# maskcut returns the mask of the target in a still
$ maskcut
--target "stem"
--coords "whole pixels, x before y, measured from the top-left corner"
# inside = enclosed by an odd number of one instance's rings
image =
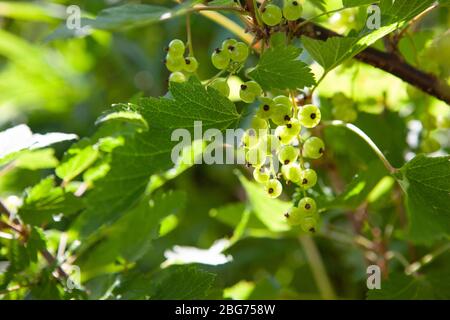
[[[187,10],[191,12],[210,11],[233,11],[242,14],[247,14],[248,12],[241,8],[236,6],[207,6],[199,4]]]
[[[191,24],[190,13],[187,13],[186,18],[186,27],[187,39],[189,54],[189,56],[194,56],[193,46],[192,39]]]
[[[294,33],[298,31],[301,27],[323,16],[335,13],[348,9],[347,7],[344,7],[340,8],[325,12],[322,13],[307,19],[298,24],[294,30]]]
[[[338,126],[342,126],[352,131],[358,135],[360,137],[369,145],[379,158],[382,162],[388,171],[392,174],[396,173],[398,170],[392,166],[382,152],[369,136],[362,131],[362,130],[355,126],[355,125],[338,120],[334,120],[332,121],[328,121],[324,122],[325,125]]]
[[[328,276],[323,262],[317,247],[314,241],[310,236],[305,235],[298,238],[303,247],[312,271],[319,290],[323,299],[328,300],[336,300],[336,295],[332,286],[330,280]]]

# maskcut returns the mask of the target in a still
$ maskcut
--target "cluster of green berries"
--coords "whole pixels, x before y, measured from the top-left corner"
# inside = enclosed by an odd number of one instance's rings
[[[294,21],[298,20],[301,16],[303,9],[302,5],[300,4],[299,0],[285,0],[284,3],[283,9],[274,4],[267,4],[261,11],[261,17],[264,23],[269,26],[274,26],[280,24],[282,21],[283,17],[288,21]]]
[[[194,73],[198,68],[199,64],[196,58],[192,56],[185,57],[186,46],[185,46],[184,42],[178,39],[173,39],[169,44],[167,50],[167,54],[165,60],[165,64],[167,68],[171,73],[169,77],[169,82],[184,82],[190,74]]]
[[[317,173],[312,169],[305,166],[306,159],[318,159],[323,155],[325,148],[323,141],[317,137],[302,134],[302,128],[309,129],[316,127],[321,119],[321,113],[318,107],[311,104],[300,106],[287,96],[282,95],[271,98],[261,96],[259,85],[252,81],[244,83],[245,87],[244,91],[251,89],[251,95],[249,99],[253,101],[255,97],[259,99],[260,104],[256,113],[251,122],[251,128],[244,133],[241,143],[245,150],[246,163],[254,168],[253,175],[255,181],[263,185],[267,196],[274,199],[281,195],[283,188],[280,177],[288,183],[295,183],[301,190],[305,197],[299,201],[298,206],[292,208],[286,215],[288,223],[292,225],[300,225],[302,229],[308,232],[315,231],[318,221],[317,207],[314,199],[306,197],[306,191],[314,186],[317,182]],[[272,123],[276,128],[274,132],[270,131]],[[281,165],[280,173],[274,169]]]

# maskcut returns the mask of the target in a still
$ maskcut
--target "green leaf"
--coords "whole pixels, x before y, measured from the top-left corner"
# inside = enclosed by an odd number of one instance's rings
[[[137,260],[151,248],[151,242],[159,236],[159,232],[160,224],[164,217],[172,214],[176,214],[183,209],[186,201],[186,194],[180,191],[178,192],[160,193],[151,198],[147,198],[120,218],[114,225],[104,231],[105,237],[92,248],[88,248],[85,252],[85,257],[81,256],[85,261],[80,267],[84,270],[91,270],[95,268],[100,268],[105,265],[113,262],[120,256],[129,262],[133,262]]]
[[[87,35],[91,29],[95,29],[113,31],[139,27],[156,23],[162,21],[174,18],[181,15],[185,14],[192,5],[191,1],[187,1],[172,8],[155,5],[143,4],[126,4],[105,9],[101,11],[95,19],[85,18],[81,18],[81,28],[85,28],[85,33],[75,29],[68,29],[66,22],[45,39],[50,42],[51,40]]]
[[[284,215],[292,205],[290,203],[282,201],[278,199],[270,199],[265,193],[261,185],[248,181],[243,175],[239,175],[239,178],[247,194],[248,199],[253,211],[262,223],[270,230],[276,232],[287,231],[290,229],[285,219]]]
[[[193,138],[194,121],[203,121],[203,131],[212,128],[222,130],[234,125],[240,117],[233,103],[214,90],[206,89],[197,78],[193,77],[187,82],[183,83],[172,83],[170,87],[171,98],[146,98],[141,100],[137,110],[145,119],[149,125],[149,129],[126,139],[124,145],[116,148],[112,151],[111,169],[104,178],[96,182],[96,187],[89,195],[87,199],[87,210],[79,217],[78,226],[83,235],[87,235],[103,225],[114,222],[122,213],[133,205],[142,195],[152,174],[160,173],[174,166],[171,160],[171,149],[180,142],[171,141],[172,131],[176,129],[187,129]]]
[[[302,50],[292,45],[286,46],[279,45],[268,49],[262,54],[257,66],[248,71],[248,75],[254,80],[259,83],[264,90],[275,89],[294,89],[308,87],[314,85],[315,83],[314,77],[308,65],[298,59]]]
[[[50,148],[44,148],[46,149],[34,150],[25,150],[18,153],[14,161],[14,167],[31,170],[35,170],[53,168],[58,165],[58,159],[54,155],[54,150]]]
[[[311,4],[318,8],[318,9],[322,11],[326,11],[326,0],[310,0]]]
[[[195,266],[189,265],[181,265],[179,266],[172,266],[157,273],[148,273],[134,272],[127,275],[122,281],[121,286],[115,291],[120,295],[122,299],[144,299],[167,300],[184,300],[204,299],[207,295],[215,279],[216,275],[205,271]]]
[[[446,300],[450,299],[450,273],[448,268],[439,268],[438,270],[434,270],[427,273],[416,276],[408,276],[403,273],[394,273],[390,274],[389,279],[382,282],[380,290],[369,290],[366,297],[370,300],[429,300],[431,299]]]
[[[302,35],[301,39],[304,46],[310,54],[325,70],[325,74],[345,61],[355,56],[366,48],[393,31],[397,29],[433,4],[434,0],[415,1],[407,0],[397,0],[393,3],[383,2],[381,8],[381,23],[380,28],[371,30],[366,27],[360,32],[358,36],[344,37],[332,37],[324,41],[308,38]],[[347,4],[352,5],[357,5],[366,4],[367,1],[348,1]]]
[[[358,6],[369,5],[379,2],[380,1],[368,0],[343,0],[342,2],[344,7],[354,7]]]
[[[424,155],[419,155],[402,167],[397,175],[398,180],[406,194],[406,202],[409,221],[409,234],[412,240],[419,242],[430,242],[444,238],[450,237],[450,167],[450,156],[432,158]]]
[[[68,152],[65,156],[62,162],[56,169],[56,173],[58,177],[62,179],[66,182],[70,181],[81,173],[94,163],[97,159],[99,155],[99,151],[97,145],[89,145],[88,141],[84,140],[79,143],[71,147]]]
[[[23,205],[19,209],[18,213],[25,223],[35,225],[40,225],[51,221],[53,215],[64,214],[64,216],[68,216],[78,211],[83,207],[80,199],[76,198],[73,194],[65,192],[62,187],[55,187],[54,177],[51,176],[44,179],[37,185],[26,191]]]

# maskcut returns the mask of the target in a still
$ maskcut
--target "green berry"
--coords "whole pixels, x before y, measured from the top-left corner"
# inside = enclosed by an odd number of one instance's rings
[[[301,224],[302,218],[302,214],[298,207],[291,207],[285,215],[286,218],[289,225],[293,226],[297,226]]]
[[[276,125],[282,125],[287,123],[291,120],[292,116],[292,110],[290,106],[285,104],[275,104],[275,105],[272,112],[271,119]]]
[[[246,160],[248,164],[254,167],[261,166],[265,163],[267,155],[257,146],[254,146],[248,150],[246,156]]]
[[[166,56],[165,64],[167,68],[170,72],[174,72],[181,71],[184,69],[185,63],[184,59],[181,55],[180,57],[172,55],[173,54],[168,53]]]
[[[301,175],[301,171],[302,173],[300,166],[296,163],[291,163],[293,164],[284,165],[282,166],[281,171],[283,176],[286,181],[290,181],[296,183],[300,182]]]
[[[313,105],[306,105],[300,108],[298,117],[300,121],[301,125],[302,125],[307,128],[313,128],[318,125],[321,119],[321,114],[320,110],[317,106]]]
[[[247,130],[243,135],[241,139],[241,143],[244,147],[248,149],[253,147],[257,145],[259,141],[254,130]]]
[[[289,145],[284,145],[280,150],[278,154],[278,158],[281,164],[286,165],[287,165],[296,161],[299,155],[299,149],[293,146]]]
[[[268,182],[270,178],[270,174],[267,169],[266,169],[263,167],[256,167],[253,172],[253,176],[256,182],[264,184]]]
[[[269,26],[273,26],[277,25],[281,22],[282,18],[282,13],[281,9],[277,6],[272,4],[268,4],[264,9],[261,15],[262,19],[265,24]]]
[[[273,112],[274,103],[272,99],[264,97],[260,98],[261,103],[256,114],[259,117],[263,119],[269,119],[271,116]]]
[[[230,93],[230,89],[228,85],[227,80],[224,78],[218,78],[214,80],[213,80],[209,86],[215,89],[220,92],[223,96],[228,97]]]
[[[235,46],[237,42],[237,40],[230,38],[231,39],[227,39],[222,42],[222,47],[220,48],[224,51],[230,52],[228,51],[230,47],[231,46]]]
[[[241,42],[237,42],[234,46],[232,45],[228,47],[228,49],[231,60],[238,62],[244,62],[247,58],[249,54],[249,49],[247,45],[245,43]]]
[[[271,179],[266,183],[265,188],[266,194],[271,198],[276,198],[280,196],[282,192],[282,186],[280,182],[276,179]]]
[[[174,56],[181,57],[184,55],[185,50],[185,46],[184,42],[178,39],[175,39],[170,42],[168,47],[169,49],[169,53]]]
[[[307,139],[303,145],[302,154],[304,157],[312,159],[319,159],[323,154],[325,150],[325,147],[323,142],[320,138],[316,137],[311,137]]]
[[[285,0],[285,3],[283,9],[283,14],[287,21],[293,21],[298,20],[301,16],[303,10],[302,6],[299,2],[299,0]]]
[[[184,70],[188,72],[192,73],[196,71],[199,65],[197,59],[194,57],[188,57],[186,58],[185,59]]]
[[[257,97],[261,96],[262,92],[262,90],[258,83],[254,81],[247,81],[240,86],[240,96],[241,100],[247,103],[252,103]]]
[[[301,126],[299,120],[292,118],[286,125],[287,128],[290,135],[295,136],[296,136],[300,133],[301,129]]]
[[[307,169],[302,171],[301,176],[299,181],[299,185],[304,189],[308,189],[314,186],[317,182],[317,176],[316,172],[312,169]]]
[[[305,197],[301,199],[298,204],[298,207],[301,213],[305,215],[312,215],[316,213],[317,211],[317,206],[315,200],[309,197]]]
[[[214,67],[220,70],[223,70],[227,68],[230,62],[230,58],[228,54],[224,51],[220,49],[216,49],[213,53],[211,57],[212,65],[213,63]]]
[[[169,78],[169,82],[174,82],[181,83],[186,81],[186,76],[181,72],[174,72],[170,74]]]
[[[292,106],[292,102],[290,98],[286,96],[282,95],[275,97],[273,100],[275,104],[280,104],[288,106],[290,109]]]
[[[305,217],[301,220],[300,225],[300,226],[304,232],[315,233],[318,227],[318,219],[317,219],[313,217]]]
[[[260,139],[259,145],[260,149],[264,152],[269,156],[277,153],[277,152],[280,147],[280,143],[278,139],[275,135],[266,135]]]
[[[256,116],[252,119],[251,127],[258,133],[261,131],[259,130],[265,130],[269,127],[268,126],[267,120],[265,120]]]
[[[284,125],[282,126],[278,126],[275,131],[275,136],[277,137],[281,144],[285,145],[289,144],[293,140],[295,136],[291,135],[288,128]]]

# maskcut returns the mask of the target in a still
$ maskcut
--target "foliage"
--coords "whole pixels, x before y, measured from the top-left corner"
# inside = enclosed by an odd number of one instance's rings
[[[142,1],[139,5],[125,0],[113,6],[109,1],[42,1],[38,3],[23,0],[0,2],[0,299],[449,299],[450,181],[449,132],[450,112],[446,95],[435,94],[448,88],[448,23],[450,15],[449,1],[413,0],[304,0],[301,18],[267,27],[261,19],[262,10],[247,5],[263,1]],[[227,129],[274,128],[296,123],[298,117],[303,129],[286,143],[303,151],[285,156],[305,169],[314,169],[318,179],[311,188],[302,187],[300,181],[287,178],[278,200],[253,179],[252,171],[242,164],[208,165],[197,162],[212,149],[216,139],[196,136],[198,120],[203,122],[202,130],[216,129],[223,134]],[[305,199],[314,199],[314,235],[287,219]],[[280,105],[275,96],[288,96],[289,121],[261,114],[264,104]],[[366,267],[378,263],[383,275],[380,291],[366,289]],[[305,145],[312,134],[324,140],[326,152],[308,159]],[[172,152],[179,142],[173,134],[177,128],[195,137],[183,146],[178,161],[172,162]],[[173,38],[186,39],[181,60],[163,50]],[[372,5],[380,6],[380,28],[370,29],[366,23]],[[74,3],[81,7],[79,29],[65,23],[78,16],[66,8]],[[431,77],[430,90],[423,92],[418,75]],[[310,103],[319,107],[310,120],[302,113]],[[213,52],[226,62],[222,69],[209,58]],[[240,38],[229,47],[219,45],[228,37]],[[238,157],[243,148],[226,145],[224,150],[231,149]],[[384,57],[394,57],[400,73]],[[273,0],[272,4],[284,7],[284,1]],[[265,180],[264,171],[256,180]],[[280,177],[270,172],[272,181]]]

